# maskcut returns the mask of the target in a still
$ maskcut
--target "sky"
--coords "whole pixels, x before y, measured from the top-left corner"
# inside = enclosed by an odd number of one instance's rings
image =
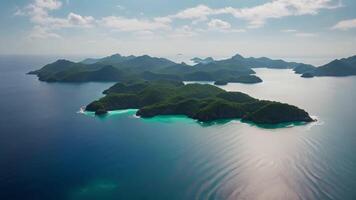
[[[199,1],[183,0],[176,1],[162,0],[0,0],[0,54],[43,55],[81,55],[102,56],[117,53],[124,55],[140,55],[147,54],[155,56],[170,58],[177,61],[197,56],[202,57],[226,58],[238,53],[244,56],[279,58],[295,61],[301,61],[317,65],[338,58],[356,55],[356,0],[203,0]]]

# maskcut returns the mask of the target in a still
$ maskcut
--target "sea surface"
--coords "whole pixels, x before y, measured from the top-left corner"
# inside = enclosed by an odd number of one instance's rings
[[[223,121],[213,124],[201,124],[181,116],[161,117],[146,120],[135,117],[135,110],[130,110],[111,113],[109,117],[101,118],[80,113],[80,107],[102,96],[101,92],[114,83],[47,83],[38,81],[36,77],[24,73],[41,67],[45,64],[54,61],[55,57],[7,56],[0,56],[0,200],[87,200],[98,199],[102,200],[121,199],[169,200],[194,199],[210,200],[237,199],[256,200],[317,199],[326,200],[331,199],[352,200],[356,198],[356,77],[303,79],[289,70],[279,70],[257,69],[257,73],[265,82],[256,85],[230,84],[221,88],[233,91],[241,91],[258,98],[280,101],[299,106],[318,119],[318,122],[300,126],[292,126],[281,128],[264,128],[234,120],[230,121]]]

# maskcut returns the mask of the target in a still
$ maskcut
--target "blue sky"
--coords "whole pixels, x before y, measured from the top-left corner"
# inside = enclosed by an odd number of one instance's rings
[[[159,0],[90,0],[2,0],[0,4],[0,54],[34,54],[67,55],[89,55],[98,56],[119,53],[126,55],[133,54],[137,55],[147,54],[180,60],[180,53],[183,57],[204,56],[212,56],[216,58],[223,58],[239,53],[245,56],[263,56],[308,62],[314,64],[321,64],[329,59],[356,55],[356,1],[352,0],[213,0],[198,1],[184,0],[177,1]]]

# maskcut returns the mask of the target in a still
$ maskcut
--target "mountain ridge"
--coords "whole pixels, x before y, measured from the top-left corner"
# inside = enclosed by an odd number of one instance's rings
[[[167,79],[187,81],[211,81],[249,83],[260,83],[260,78],[252,75],[256,74],[254,69],[259,68],[282,69],[292,69],[298,74],[302,74],[302,77],[327,76],[343,76],[356,75],[356,56],[352,56],[347,58],[337,59],[329,63],[319,67],[307,64],[294,62],[289,62],[279,59],[272,59],[265,57],[244,57],[238,53],[228,59],[216,60],[210,57],[206,58],[209,62],[201,62],[194,65],[188,65],[184,63],[179,64],[166,58],[152,57],[148,55],[134,56],[123,56],[119,54],[112,55],[98,59],[89,58],[79,62],[74,62],[64,59],[60,59],[52,63],[46,65],[40,69],[29,72],[28,74],[38,75],[39,80],[49,82],[77,82],[100,81],[123,81],[133,79],[151,80],[156,79]],[[112,66],[111,70],[114,76],[106,72],[107,77],[101,69],[108,66]]]
[[[346,58],[336,59],[324,65],[317,67],[312,70],[303,73],[302,77],[307,77],[316,76],[320,77],[327,76],[337,76],[341,77],[346,76],[352,76],[356,75],[356,54],[355,56],[351,56]]]

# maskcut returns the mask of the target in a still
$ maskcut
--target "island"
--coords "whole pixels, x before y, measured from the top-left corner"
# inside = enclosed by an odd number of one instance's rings
[[[196,57],[194,58],[193,58],[190,60],[196,64],[208,64],[214,62],[214,59],[212,57],[208,57],[204,59]]]
[[[263,82],[260,78],[255,75],[257,73],[252,69],[257,68],[288,69],[292,69],[302,63],[288,62],[281,60],[275,60],[264,57],[260,58],[251,57],[247,58],[237,54],[228,59],[216,60],[210,57],[204,59],[196,58],[191,59],[197,64],[191,66],[184,63],[177,63],[165,58],[153,57],[148,55],[136,56],[132,55],[128,56],[124,56],[119,54],[116,54],[102,58],[88,58],[80,62],[73,62],[65,59],[61,59],[46,65],[40,69],[29,72],[28,74],[36,75],[40,81],[51,82],[89,82],[93,81],[100,82],[123,82],[134,79],[155,80],[198,81],[222,81],[240,83],[253,84]]]
[[[136,114],[143,118],[148,118],[160,115],[184,115],[190,118],[198,120],[200,122],[209,122],[221,119],[242,119],[242,121],[251,122],[259,124],[273,124],[293,122],[312,122],[313,120],[307,112],[295,106],[274,101],[260,100],[240,92],[228,92],[218,87],[207,84],[185,84],[181,81],[163,80],[145,81],[147,80],[132,80],[134,81],[119,82],[103,92],[105,96],[98,100],[94,101],[86,106],[85,110],[93,112],[98,115],[106,114],[108,111],[126,109],[138,109]]]
[[[214,85],[223,86],[223,85],[227,85],[229,83],[227,81],[223,80],[218,80],[214,82]]]
[[[263,82],[262,79],[255,75],[245,75],[241,76],[233,78],[228,79],[228,82],[234,83],[238,83],[253,84],[259,83]]]
[[[228,59],[216,60],[210,57],[204,59],[196,58],[191,59],[197,64],[188,66],[185,62],[177,63],[165,58],[152,57],[148,55],[138,56],[131,55],[129,56],[123,56],[119,54],[115,54],[102,58],[88,58],[80,62],[73,62],[65,59],[61,59],[46,65],[40,69],[29,72],[28,74],[36,75],[40,81],[51,82],[121,82],[135,79],[152,80],[200,81],[221,81],[229,83],[239,83],[254,84],[263,82],[256,74],[254,68],[285,69],[291,69],[297,74],[302,74],[302,77],[307,78],[322,76],[349,76],[356,75],[356,55],[348,58],[337,59],[325,65],[318,67],[308,64],[293,62],[289,62],[282,60],[275,60],[264,57],[257,58],[251,57],[247,58],[237,54]]]
[[[314,76],[314,74],[310,72],[306,72],[307,73],[303,73],[301,76],[301,77],[306,78],[313,78]]]
[[[339,59],[334,60],[329,63],[326,64],[315,68],[310,68],[309,70],[305,71],[302,73],[302,77],[306,77],[310,78],[315,76],[318,77],[330,76],[335,77],[352,76],[356,75],[356,56],[351,56],[351,57]]]
[[[307,73],[311,71],[315,70],[316,67],[312,66],[314,65],[304,64],[300,64],[296,66],[293,70],[296,74],[302,74]]]
[[[215,85],[227,85],[229,83],[239,83],[250,84],[254,84],[263,82],[262,79],[254,75],[241,75],[243,76],[232,77],[219,80],[215,81],[214,84]]]

